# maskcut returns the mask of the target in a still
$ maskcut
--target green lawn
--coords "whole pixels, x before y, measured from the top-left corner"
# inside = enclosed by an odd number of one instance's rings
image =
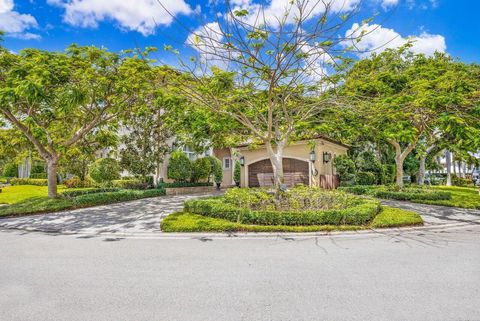
[[[49,199],[47,196],[47,186],[17,185],[19,186],[10,186],[3,188],[0,194],[0,217],[5,216],[15,216],[57,211],[108,204],[143,198],[161,196],[165,194],[164,190],[160,189],[142,190],[121,190],[109,192],[102,192],[90,191],[95,193],[73,197],[60,197],[56,199]],[[64,186],[59,186],[59,193],[67,190]],[[69,189],[67,191],[80,190],[87,190],[87,187],[82,189]]]
[[[480,199],[479,188],[471,187],[458,187],[454,186],[450,187],[446,186],[436,186],[433,188],[437,189],[450,192],[452,196],[450,200],[434,200],[418,201],[418,203],[440,205],[457,207],[466,208],[476,209],[480,209]]]
[[[165,232],[305,232],[328,231],[340,231],[357,230],[375,228],[422,225],[423,221],[419,215],[413,212],[389,207],[383,207],[383,209],[368,226],[342,225],[322,225],[300,226],[295,226],[277,225],[273,226],[263,225],[253,225],[237,223],[226,220],[208,217],[196,214],[186,213],[175,213],[168,216],[161,222],[161,229]]]
[[[46,186],[22,185],[17,185],[15,186],[10,186],[2,188],[2,192],[0,194],[0,204],[13,204],[21,202],[30,198],[47,198],[48,191]],[[65,187],[61,184],[58,189],[60,193],[65,190]]]

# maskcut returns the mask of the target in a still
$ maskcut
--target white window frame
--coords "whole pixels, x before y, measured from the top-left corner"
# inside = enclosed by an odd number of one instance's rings
[[[224,157],[222,163],[222,168],[225,170],[230,170],[232,166],[232,162],[230,157]],[[228,160],[228,168],[226,165],[226,160]]]

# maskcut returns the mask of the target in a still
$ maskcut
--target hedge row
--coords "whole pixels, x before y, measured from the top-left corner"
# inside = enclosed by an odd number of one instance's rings
[[[381,209],[380,202],[372,200],[365,200],[360,204],[349,208],[336,210],[310,211],[281,211],[253,210],[246,208],[240,208],[234,205],[227,203],[221,198],[210,198],[206,199],[199,199],[186,201],[183,211],[215,218],[225,219],[234,222],[249,224],[266,225],[291,225],[295,226],[304,225],[363,225],[368,223],[378,214]]]
[[[116,192],[120,190],[119,188],[95,188],[91,189],[77,190],[66,191],[61,193],[60,195],[65,198],[75,198],[75,197],[83,195],[100,193],[107,192]]]
[[[451,199],[451,193],[446,191],[441,191],[431,190],[419,188],[405,188],[397,191],[393,190],[386,189],[385,187],[371,186],[351,186],[349,187],[340,187],[341,190],[358,195],[368,195],[373,196],[378,198],[400,200],[406,201],[411,200],[447,200]]]
[[[171,183],[159,183],[158,185],[159,187],[168,188],[173,188],[190,187],[209,186],[213,186],[213,183],[211,182],[173,182]]]
[[[81,195],[74,198],[75,204],[82,206],[92,206],[133,200],[152,197],[156,197],[165,195],[165,189],[151,189],[142,191],[136,190],[121,190],[113,192],[109,192],[93,193]]]
[[[10,184],[13,185],[28,185],[47,186],[48,184],[48,180],[46,179],[40,179],[22,178],[13,178],[10,180]]]

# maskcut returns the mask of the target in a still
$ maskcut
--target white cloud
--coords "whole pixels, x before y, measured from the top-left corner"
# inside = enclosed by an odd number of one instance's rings
[[[13,0],[0,0],[0,30],[6,32],[8,36],[13,37],[25,39],[39,39],[40,36],[25,31],[32,28],[37,28],[38,24],[36,20],[32,15],[26,14],[22,14],[18,12],[14,11],[14,4]]]
[[[388,48],[397,48],[407,43],[408,41],[412,42],[411,50],[416,53],[422,53],[426,55],[433,55],[434,51],[445,52],[447,49],[445,39],[442,35],[436,35],[423,32],[419,35],[414,35],[406,37],[402,37],[399,33],[392,29],[382,27],[381,25],[375,24],[360,26],[357,22],[346,32],[345,37],[352,39],[345,42],[345,46],[354,45],[359,52],[358,55],[363,57],[369,56],[372,52],[381,52]],[[355,38],[361,35],[363,31],[363,35],[358,43]]]
[[[384,9],[386,9],[390,7],[394,6],[398,4],[399,0],[382,0],[381,4]]]
[[[286,0],[271,0],[267,5],[263,5],[245,0],[235,0],[231,3],[238,5],[232,10],[234,11],[238,9],[245,9],[250,13],[244,20],[250,24],[263,24],[264,22],[274,27],[279,26],[279,21],[283,21],[286,15],[286,23],[293,23],[298,15],[298,6],[296,1]],[[348,11],[352,10],[361,3],[361,0],[329,0],[327,1],[309,1],[305,2],[305,6],[303,11],[307,13],[309,18],[313,18],[322,14],[326,10],[326,6],[329,6],[329,12],[334,13],[348,12]]]
[[[146,36],[154,33],[158,25],[170,25],[177,14],[191,14],[194,10],[183,0],[162,0],[161,4],[156,0],[51,0],[46,0],[50,4],[60,6],[65,8],[64,21],[74,26],[97,28],[99,22],[106,20],[113,20],[119,23],[120,27],[129,30],[137,31]]]

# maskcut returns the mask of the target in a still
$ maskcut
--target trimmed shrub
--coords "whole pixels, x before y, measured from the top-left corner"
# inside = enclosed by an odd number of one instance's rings
[[[109,192],[115,192],[121,190],[117,188],[93,188],[95,189],[75,190],[62,192],[60,195],[65,198],[74,198],[78,196],[90,194],[100,193]]]
[[[374,173],[370,172],[358,172],[356,176],[356,183],[360,185],[372,185],[376,183],[376,177]]]
[[[179,182],[167,183],[163,182],[158,184],[157,187],[166,188],[172,188],[191,187],[209,186],[213,186],[213,182]]]
[[[156,197],[165,195],[165,189],[151,189],[149,190],[140,191],[136,190],[121,190],[114,192],[109,192],[93,193],[81,195],[74,198],[75,203],[80,206],[92,206],[105,204],[119,202],[134,200],[144,198],[152,197]]]
[[[215,183],[219,184],[222,183],[223,179],[223,175],[222,162],[218,159],[215,158],[215,161],[213,165],[212,170],[214,178]]]
[[[30,176],[31,179],[47,179],[47,173],[31,173]]]
[[[241,182],[241,165],[239,161],[237,161],[239,160],[235,161],[234,169],[233,178],[236,184],[239,185]]]
[[[18,168],[17,164],[13,163],[6,163],[3,169],[3,176],[10,178],[14,178],[18,177]]]
[[[64,181],[63,184],[64,184],[66,188],[85,188],[90,187],[94,184],[88,179],[86,179],[82,181],[78,176],[74,176]]]
[[[191,181],[194,182],[198,182],[198,181],[207,179],[211,175],[212,169],[211,161],[205,157],[201,158],[199,158],[192,162],[192,170]]]
[[[355,165],[352,159],[347,155],[339,155],[335,157],[334,162],[335,168],[341,182],[345,184],[353,183],[355,179],[355,171],[356,173]]]
[[[13,185],[30,185],[43,186],[47,186],[48,184],[48,180],[46,179],[40,179],[20,178],[13,178],[10,180],[10,184]]]
[[[178,151],[174,151],[171,155],[167,169],[167,177],[174,180],[183,182],[189,180],[192,176],[192,163],[185,153]]]
[[[208,199],[198,199],[185,202],[184,211],[211,217],[225,219],[233,222],[262,225],[364,225],[371,221],[380,211],[381,207],[378,201],[364,199],[359,205],[343,209],[335,210],[313,211],[282,211],[254,210],[247,208],[242,208],[224,201],[220,198],[210,198]]]
[[[115,159],[109,158],[102,158],[95,161],[89,168],[89,175],[95,182],[102,183],[110,182],[120,178],[120,167],[118,163]]]
[[[151,185],[139,179],[127,179],[129,180],[119,179],[121,180],[116,180],[112,181],[113,186],[118,188],[129,189],[136,189],[143,190],[149,188]]]
[[[473,180],[469,178],[463,178],[456,175],[452,175],[452,185],[457,186],[465,187],[466,186],[472,186],[473,184]]]
[[[393,186],[361,186],[339,187],[343,191],[358,195],[367,195],[385,199],[405,200],[403,201],[412,200],[447,200],[451,199],[451,193],[447,191],[432,190],[432,189],[417,187],[407,187],[401,188],[395,185]]]

